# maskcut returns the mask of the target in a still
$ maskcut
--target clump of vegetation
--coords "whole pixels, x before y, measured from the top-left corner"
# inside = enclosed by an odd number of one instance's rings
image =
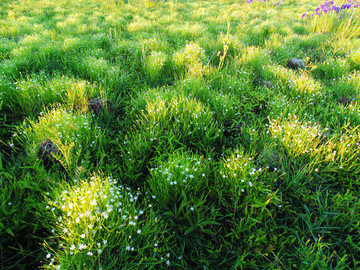
[[[0,269],[335,269],[359,269],[360,171],[360,8],[358,1],[326,1],[320,5],[314,1],[222,0],[197,1],[185,0],[109,0],[105,2],[80,0],[69,7],[68,1],[21,0],[0,2],[0,190]]]
[[[167,57],[165,53],[161,52],[152,51],[150,55],[146,58],[146,62],[145,66],[146,72],[152,81],[160,77],[161,73],[163,70]]]
[[[143,268],[150,265],[154,267],[166,266],[166,261],[170,261],[170,255],[167,255],[171,237],[162,221],[151,208],[151,197],[144,195],[139,191],[133,192],[119,184],[116,179],[109,177],[92,176],[89,180],[83,180],[73,187],[65,185],[62,189],[58,189],[53,200],[47,202],[46,209],[51,223],[49,229],[56,224],[56,229],[52,231],[57,243],[44,242],[48,252],[46,256],[46,269],[71,268],[91,268],[95,267],[106,268],[114,266],[129,269]]]
[[[201,77],[209,71],[204,62],[206,61],[204,49],[199,46],[201,45],[191,42],[184,47],[181,51],[175,53],[173,57],[174,64],[177,69],[181,70],[185,70],[186,74],[191,77]]]

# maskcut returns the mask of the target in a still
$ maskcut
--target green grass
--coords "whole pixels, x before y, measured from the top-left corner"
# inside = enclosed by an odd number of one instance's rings
[[[308,0],[285,0],[276,5],[275,1],[214,0],[208,1],[175,0],[150,2],[133,0],[77,1],[18,0],[0,2],[0,269],[356,269],[360,267],[360,146],[360,8],[338,14],[332,11],[322,15],[302,17],[303,12],[311,12],[322,3]],[[305,60],[305,68],[294,70],[286,66],[291,57]]]

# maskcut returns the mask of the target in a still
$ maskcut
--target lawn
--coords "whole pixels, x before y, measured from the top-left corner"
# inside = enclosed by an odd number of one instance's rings
[[[124,0],[13,0],[0,2],[0,269],[256,269],[359,269],[360,262],[360,1],[271,0],[170,0],[166,1]]]

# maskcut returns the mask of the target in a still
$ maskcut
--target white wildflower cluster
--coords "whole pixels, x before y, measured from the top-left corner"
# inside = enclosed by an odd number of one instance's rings
[[[87,115],[75,114],[68,111],[60,108],[61,109],[54,110],[40,118],[39,119],[39,126],[48,124],[47,125],[52,127],[54,132],[61,138],[64,136],[67,136],[63,139],[73,139],[75,143],[82,137],[83,133],[90,133],[86,130],[92,130],[91,124],[90,120]]]
[[[254,188],[257,184],[259,175],[263,172],[262,168],[255,165],[252,157],[244,153],[242,150],[236,149],[234,152],[227,156],[225,154],[222,164],[222,168],[219,173],[218,181],[226,183],[232,187],[235,193],[240,192],[251,193]]]
[[[299,96],[297,95],[304,96],[309,96],[313,94],[321,96],[324,91],[322,85],[318,81],[307,75],[303,73],[300,74],[288,68],[279,65],[275,66],[269,65],[268,70],[273,73],[275,79],[283,90],[289,91],[289,94],[294,97]]]
[[[350,69],[349,63],[348,63],[347,59],[339,57],[337,58],[328,58],[325,62],[320,64],[319,66],[324,72],[325,77],[334,81],[341,77],[343,73],[347,74]]]
[[[208,178],[209,169],[207,165],[211,159],[185,154],[175,153],[168,161],[157,167],[151,168],[151,176],[148,181],[153,192],[156,196],[156,200],[161,203],[165,203],[178,197],[183,192],[197,191],[206,185]]]
[[[41,104],[49,104],[66,100],[69,102],[75,101],[70,98],[82,88],[82,95],[86,94],[90,89],[94,90],[94,87],[89,82],[81,80],[77,80],[63,76],[63,77],[58,76],[50,78],[48,73],[42,71],[25,79],[22,79],[14,83],[14,92],[23,110],[29,113],[33,113],[43,105]]]
[[[360,141],[360,135],[358,131],[347,130],[342,134],[338,136],[334,136],[332,140],[327,141],[322,150],[322,155],[324,158],[320,161],[326,164],[324,165],[331,170],[331,168],[336,169],[342,169],[344,165],[347,166],[353,166],[358,163],[360,155],[360,147],[359,149]],[[333,166],[329,166],[330,163]]]
[[[138,131],[122,143],[124,144],[122,157],[131,163],[135,164],[140,154],[143,155],[144,148],[148,149],[147,147],[152,144],[164,139],[164,130],[168,130],[166,136],[173,136],[187,143],[190,141],[195,144],[200,141],[204,141],[207,145],[213,143],[223,132],[221,128],[214,119],[213,112],[201,102],[189,96],[172,94],[166,95],[156,92],[156,95],[146,95],[144,99],[147,103],[144,109],[138,112],[142,116],[136,120]]]
[[[82,254],[89,257],[100,256],[105,250],[111,246],[120,244],[113,241],[119,238],[126,243],[128,243],[126,250],[134,251],[136,248],[136,243],[132,240],[131,235],[140,237],[145,229],[139,221],[141,217],[145,212],[147,207],[138,210],[138,199],[141,194],[140,190],[134,193],[130,189],[117,184],[117,180],[109,177],[104,179],[94,175],[89,181],[82,181],[76,186],[69,190],[63,190],[55,201],[50,202],[46,209],[51,209],[55,216],[57,230],[54,232],[62,239],[60,244],[64,252],[70,256]],[[117,234],[116,238],[112,237]],[[53,266],[55,262],[51,262]]]
[[[45,140],[50,140],[60,149],[62,149],[62,154],[68,154],[74,151],[81,153],[83,149],[86,149],[98,146],[98,141],[101,133],[100,128],[93,124],[91,116],[77,112],[71,112],[65,109],[57,108],[45,113],[41,113],[37,122],[33,123],[31,129],[27,128],[23,131],[30,140],[28,140],[35,143],[29,145],[31,153],[32,151],[35,156],[38,151],[38,147],[41,142]],[[70,163],[65,164],[70,166],[72,161],[70,157],[65,161]]]
[[[269,126],[269,131],[272,135],[288,152],[292,157],[294,157],[305,154],[311,152],[318,152],[318,147],[323,138],[323,131],[319,124],[308,121],[300,121],[297,116],[292,116],[289,114],[288,118],[271,120]]]
[[[360,71],[358,70],[357,70],[345,75],[344,74],[340,80],[340,82],[344,84],[349,87],[355,88],[356,89],[360,88]]]
[[[316,121],[314,113],[308,112],[303,112],[302,108],[296,105],[299,100],[304,101],[300,95],[291,97],[291,93],[289,96],[283,93],[276,100],[272,100],[268,102],[268,106],[272,108],[269,111],[269,116],[274,119],[286,116],[290,113],[293,115],[298,114],[303,114],[303,119],[309,121]],[[314,104],[323,104],[323,106],[327,106],[328,97],[330,91],[325,92],[320,96],[315,95],[314,93],[308,96],[306,101],[308,106],[314,106]],[[275,87],[281,87],[276,82]],[[322,116],[322,114],[319,115]],[[333,120],[333,115],[332,118]]]

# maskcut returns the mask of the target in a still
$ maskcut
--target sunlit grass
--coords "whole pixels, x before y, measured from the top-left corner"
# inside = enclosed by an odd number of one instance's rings
[[[0,269],[11,269],[223,269],[356,269],[360,267],[359,253],[360,121],[360,15],[355,1],[348,9],[338,1],[327,5],[308,0],[261,1],[229,0],[194,1],[188,0],[136,0],[75,1],[21,0],[0,2],[0,189]],[[288,63],[292,58],[301,64],[297,67]]]

